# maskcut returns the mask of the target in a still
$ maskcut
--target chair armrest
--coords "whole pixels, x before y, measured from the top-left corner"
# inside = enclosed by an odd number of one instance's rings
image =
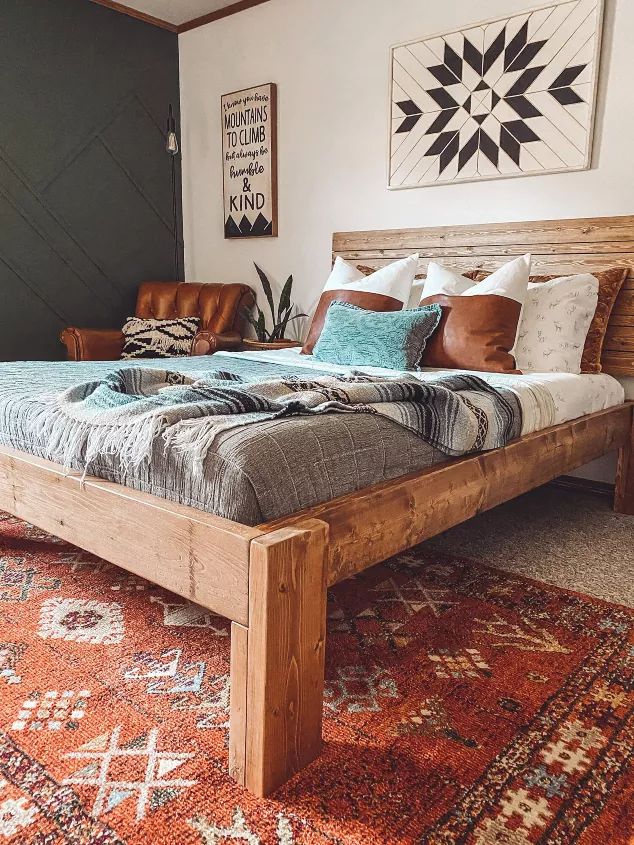
[[[199,331],[192,342],[191,353],[192,356],[208,355],[218,351],[229,351],[238,350],[242,343],[242,337],[240,333],[234,331],[216,334],[210,331]]]
[[[67,327],[60,333],[60,341],[66,346],[68,359],[77,361],[92,360],[116,360],[120,359],[123,347],[124,339],[122,332],[118,330],[100,329],[83,329],[72,327]]]

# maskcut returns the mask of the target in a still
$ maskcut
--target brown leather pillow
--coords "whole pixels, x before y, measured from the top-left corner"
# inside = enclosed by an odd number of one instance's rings
[[[404,304],[401,300],[382,294],[343,289],[326,290],[321,296],[310,326],[309,332],[301,351],[302,354],[312,354],[313,349],[322,331],[329,305],[335,300],[348,303],[364,309],[379,312],[390,312],[402,310]]]
[[[509,351],[514,346],[521,309],[521,304],[515,300],[498,295],[454,296],[439,294],[421,299],[420,305],[439,303],[442,308],[442,316],[437,330],[427,342],[421,365],[425,367],[460,369],[493,372],[517,373],[515,360]]]
[[[599,281],[598,304],[585,343],[581,363],[581,373],[595,374],[602,372],[601,358],[604,342],[611,314],[616,300],[623,284],[629,273],[629,269],[617,267],[592,273]],[[530,276],[529,283],[543,283],[565,275],[561,274]],[[477,271],[474,276],[476,282],[484,280],[490,273],[482,271]]]

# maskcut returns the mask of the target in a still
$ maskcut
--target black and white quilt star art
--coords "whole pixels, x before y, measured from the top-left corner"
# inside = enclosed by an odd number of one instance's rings
[[[446,34],[398,45],[392,49],[392,74],[389,188],[417,187],[452,182],[580,170],[590,167],[592,135],[604,0],[569,0]]]

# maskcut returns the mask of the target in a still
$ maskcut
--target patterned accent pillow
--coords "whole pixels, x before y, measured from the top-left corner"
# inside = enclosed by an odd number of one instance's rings
[[[602,372],[601,358],[605,339],[611,314],[619,293],[629,273],[629,268],[616,267],[592,273],[599,283],[597,306],[584,345],[580,368],[581,373],[595,374]],[[552,275],[531,276],[529,280],[531,284],[538,284],[565,277]],[[485,271],[475,271],[473,277],[479,282],[491,274]]]
[[[430,305],[414,309],[389,312],[376,312],[367,310],[348,303],[335,300],[329,305],[321,334],[312,352],[316,359],[335,364],[383,367],[396,370],[409,370],[418,368],[428,339],[438,326],[442,312],[439,305]]]
[[[584,344],[597,307],[599,282],[592,274],[579,274],[565,277],[557,277],[548,281],[529,284],[528,291],[520,324],[516,352],[517,367],[522,371],[580,373]]]
[[[132,317],[126,320],[122,330],[124,337],[124,344],[121,359],[138,358],[164,358],[174,356],[185,356],[190,354],[193,339],[199,329],[200,319],[196,317],[187,317],[163,320]]]
[[[629,273],[629,268],[622,268],[616,267],[603,271],[599,271],[592,274],[598,281],[598,302],[585,342],[581,363],[581,373],[598,373],[602,372],[601,359],[604,342],[613,308],[622,286]],[[549,276],[537,276],[531,277],[530,281],[535,283],[546,282],[559,277],[551,275]]]

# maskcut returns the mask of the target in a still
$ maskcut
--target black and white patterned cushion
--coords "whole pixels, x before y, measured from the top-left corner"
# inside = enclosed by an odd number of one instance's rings
[[[159,358],[189,355],[193,339],[199,328],[200,320],[196,317],[189,317],[163,320],[132,317],[127,319],[122,329],[124,336],[124,344],[121,359],[136,358]]]

